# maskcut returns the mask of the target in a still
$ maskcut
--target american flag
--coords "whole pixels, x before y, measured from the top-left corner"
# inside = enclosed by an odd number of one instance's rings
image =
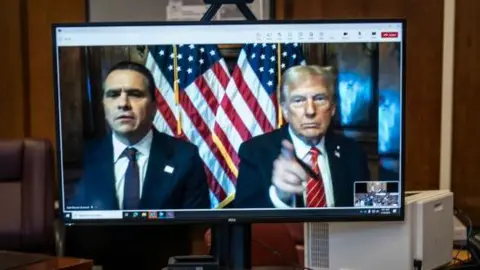
[[[217,112],[215,132],[220,131],[228,135],[232,149],[229,153],[238,168],[238,162],[237,152],[241,143],[253,137],[273,130],[281,125],[281,112],[278,108],[278,94],[277,87],[279,79],[285,70],[293,66],[302,65],[306,63],[301,47],[297,43],[275,44],[245,44],[240,53],[230,81],[226,89],[226,93]]]
[[[184,138],[198,146],[200,155],[205,164],[209,184],[212,207],[216,206],[235,190],[234,181],[235,176],[232,172],[232,168],[229,168],[225,158],[213,141],[212,134],[219,101],[223,96],[230,77],[227,66],[216,45],[168,45],[150,46],[146,66],[153,73],[157,90],[156,97],[158,111],[154,121],[155,127],[160,131],[175,136]],[[178,83],[178,91],[175,91],[175,79]]]
[[[153,123],[157,129],[168,134],[186,139],[199,147],[200,155],[205,164],[209,183],[212,208],[222,207],[233,199],[239,162],[237,151],[242,142],[253,137],[275,129],[279,122],[278,116],[276,91],[278,79],[283,71],[292,66],[306,63],[298,44],[246,44],[241,50],[231,76],[217,45],[192,45],[169,45],[149,46],[149,52],[146,64],[154,76],[157,89],[156,94],[158,112]],[[175,93],[175,79],[178,83],[178,97]],[[276,71],[281,70],[280,74]]]

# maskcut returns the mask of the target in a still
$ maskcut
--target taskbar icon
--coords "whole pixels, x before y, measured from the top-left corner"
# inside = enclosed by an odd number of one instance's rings
[[[123,213],[123,217],[124,219],[133,220],[151,220],[166,219],[170,219],[175,217],[175,215],[173,211],[126,211],[124,212]]]

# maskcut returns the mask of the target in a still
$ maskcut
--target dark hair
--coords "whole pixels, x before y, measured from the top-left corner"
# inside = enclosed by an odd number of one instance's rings
[[[152,101],[155,100],[155,82],[152,73],[143,65],[135,62],[129,61],[121,61],[111,67],[107,74],[107,77],[113,72],[117,70],[128,70],[137,72],[143,76],[144,77],[146,86],[152,100]]]

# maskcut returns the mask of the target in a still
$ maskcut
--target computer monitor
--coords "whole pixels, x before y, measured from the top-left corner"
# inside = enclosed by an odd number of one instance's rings
[[[404,164],[405,26],[402,20],[351,20],[347,21],[329,21],[195,22],[58,24],[53,26],[59,188],[61,213],[65,224],[159,224],[181,222],[230,223],[316,221],[373,221],[400,220],[404,219]],[[297,178],[285,177],[285,168],[296,167]],[[282,152],[282,140],[288,141],[284,147],[291,153]],[[313,145],[320,154],[308,152]],[[292,185],[300,178],[304,180],[301,185]]]

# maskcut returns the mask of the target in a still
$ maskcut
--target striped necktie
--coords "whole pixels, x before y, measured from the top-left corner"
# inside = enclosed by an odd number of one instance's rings
[[[312,147],[309,152],[311,157],[311,167],[314,173],[318,176],[318,180],[311,177],[308,179],[307,186],[307,195],[306,197],[307,207],[326,207],[327,205],[324,186],[323,181],[318,164],[318,157],[320,152],[316,147]]]

